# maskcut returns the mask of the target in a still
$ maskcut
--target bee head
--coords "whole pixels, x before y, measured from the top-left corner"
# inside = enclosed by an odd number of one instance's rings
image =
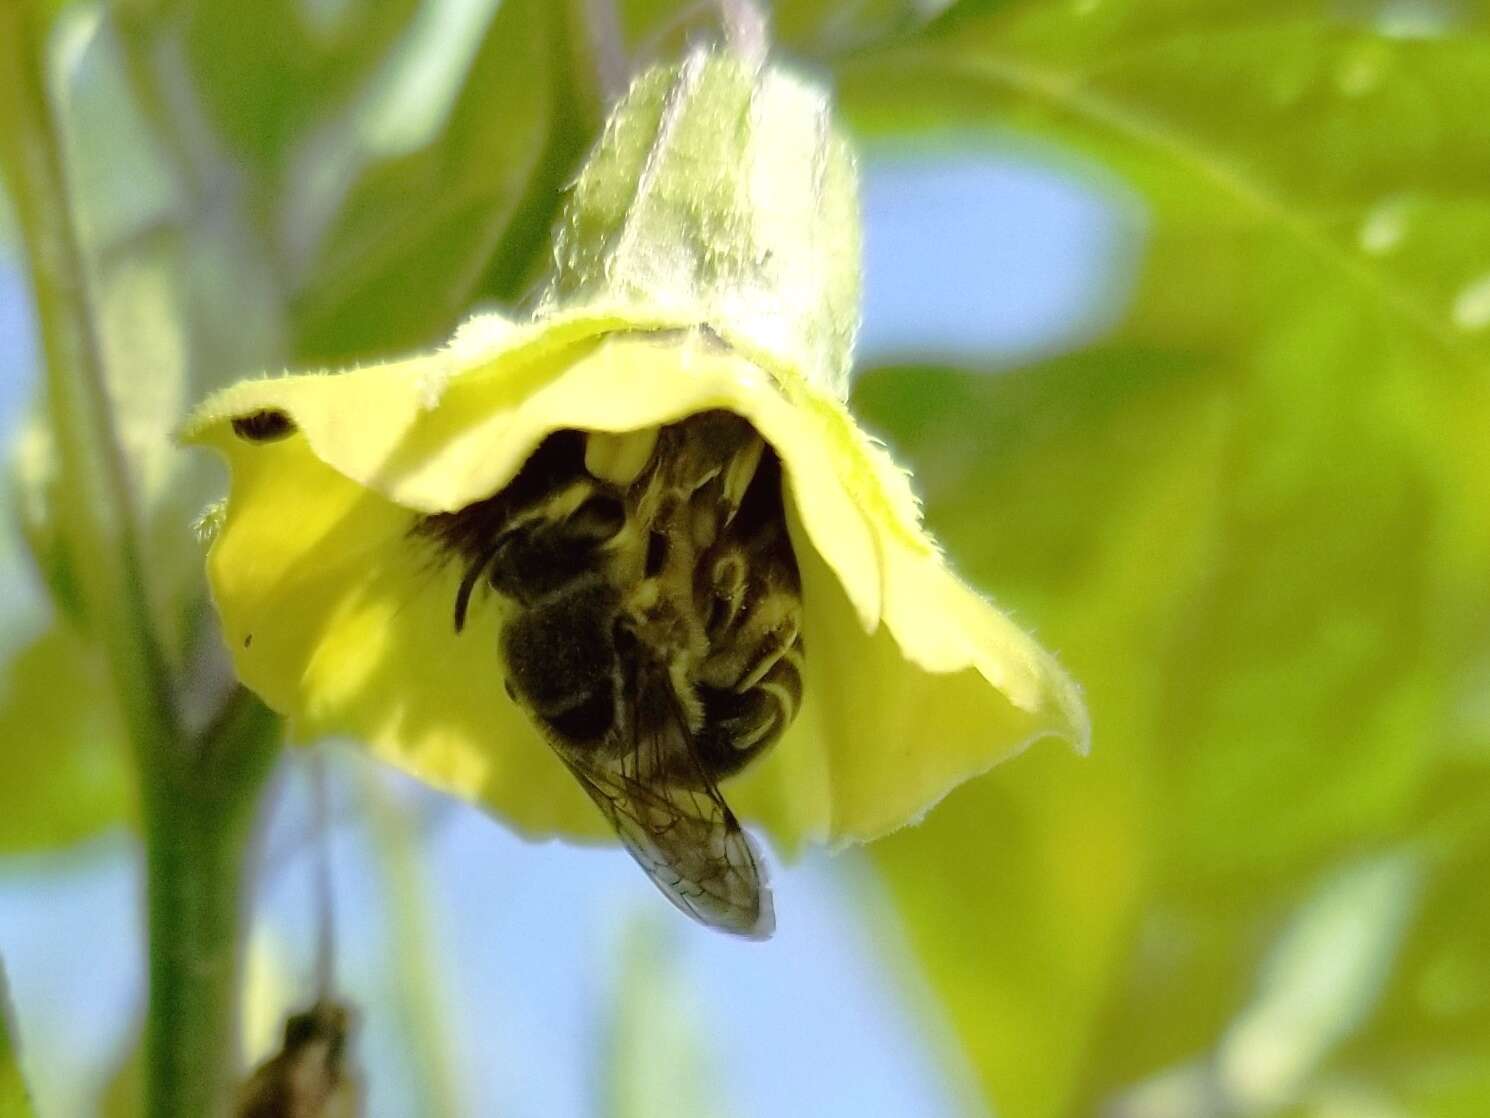
[[[525,605],[535,604],[598,573],[604,545],[621,531],[625,521],[625,508],[618,497],[604,492],[592,492],[569,511],[558,508],[530,517],[500,537],[486,574],[492,588]]]

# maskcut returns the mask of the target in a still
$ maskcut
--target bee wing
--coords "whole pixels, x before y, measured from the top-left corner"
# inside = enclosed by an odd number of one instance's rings
[[[665,679],[643,685],[637,701],[665,704],[664,717],[644,720],[649,724],[618,756],[598,756],[560,744],[559,754],[598,806],[636,861],[669,900],[701,924],[749,938],[766,939],[774,932],[774,912],[760,854],[701,765],[685,718]]]

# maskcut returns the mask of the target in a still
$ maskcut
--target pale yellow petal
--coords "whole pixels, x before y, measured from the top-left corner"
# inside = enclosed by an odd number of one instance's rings
[[[715,407],[745,415],[777,450],[785,467],[792,535],[803,577],[806,698],[797,722],[779,744],[728,789],[744,816],[760,820],[781,843],[866,840],[916,818],[954,786],[1046,734],[1086,743],[1084,716],[1075,688],[1046,652],[951,573],[922,530],[906,478],[833,401],[778,370],[774,376],[722,346],[706,331],[654,331],[595,336],[592,325],[564,332],[503,334],[486,343],[468,333],[440,355],[341,374],[248,382],[210,401],[188,429],[189,437],[222,448],[234,470],[228,514],[209,561],[215,594],[242,677],[307,736],[345,732],[427,781],[484,803],[529,833],[594,833],[599,820],[567,773],[503,691],[497,648],[498,609],[476,609],[465,632],[454,633],[452,613],[460,569],[440,564],[410,532],[420,514],[461,508],[501,490],[545,435],[560,428],[615,432],[646,429]],[[232,418],[268,409],[284,412],[295,434],[276,442],[249,441],[234,433]]]
[[[209,576],[226,639],[243,681],[290,721],[292,735],[303,742],[337,734],[356,737],[385,759],[436,786],[485,803],[521,829],[533,833],[602,834],[594,808],[504,691],[497,653],[497,615],[477,610],[461,635],[454,632],[452,612],[460,571],[432,566],[430,553],[408,537],[416,515],[337,473],[316,458],[298,435],[236,455],[227,514],[208,557]]]

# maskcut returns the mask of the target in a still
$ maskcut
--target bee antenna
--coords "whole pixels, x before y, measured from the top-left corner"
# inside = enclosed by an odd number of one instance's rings
[[[454,628],[457,634],[463,631],[473,591],[482,574],[493,563],[499,549],[506,541],[510,534],[504,533],[497,537],[496,541],[469,566],[463,577],[457,593],[454,608]]]

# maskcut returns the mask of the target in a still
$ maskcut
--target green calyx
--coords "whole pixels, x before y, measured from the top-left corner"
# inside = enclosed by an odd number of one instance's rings
[[[631,308],[640,319],[704,323],[768,369],[788,369],[839,399],[846,397],[860,305],[860,228],[856,163],[851,148],[834,126],[827,94],[776,67],[755,64],[733,53],[698,50],[678,64],[656,67],[638,77],[610,115],[599,141],[572,189],[555,234],[555,268],[541,306],[545,312],[568,312],[588,307]]]

